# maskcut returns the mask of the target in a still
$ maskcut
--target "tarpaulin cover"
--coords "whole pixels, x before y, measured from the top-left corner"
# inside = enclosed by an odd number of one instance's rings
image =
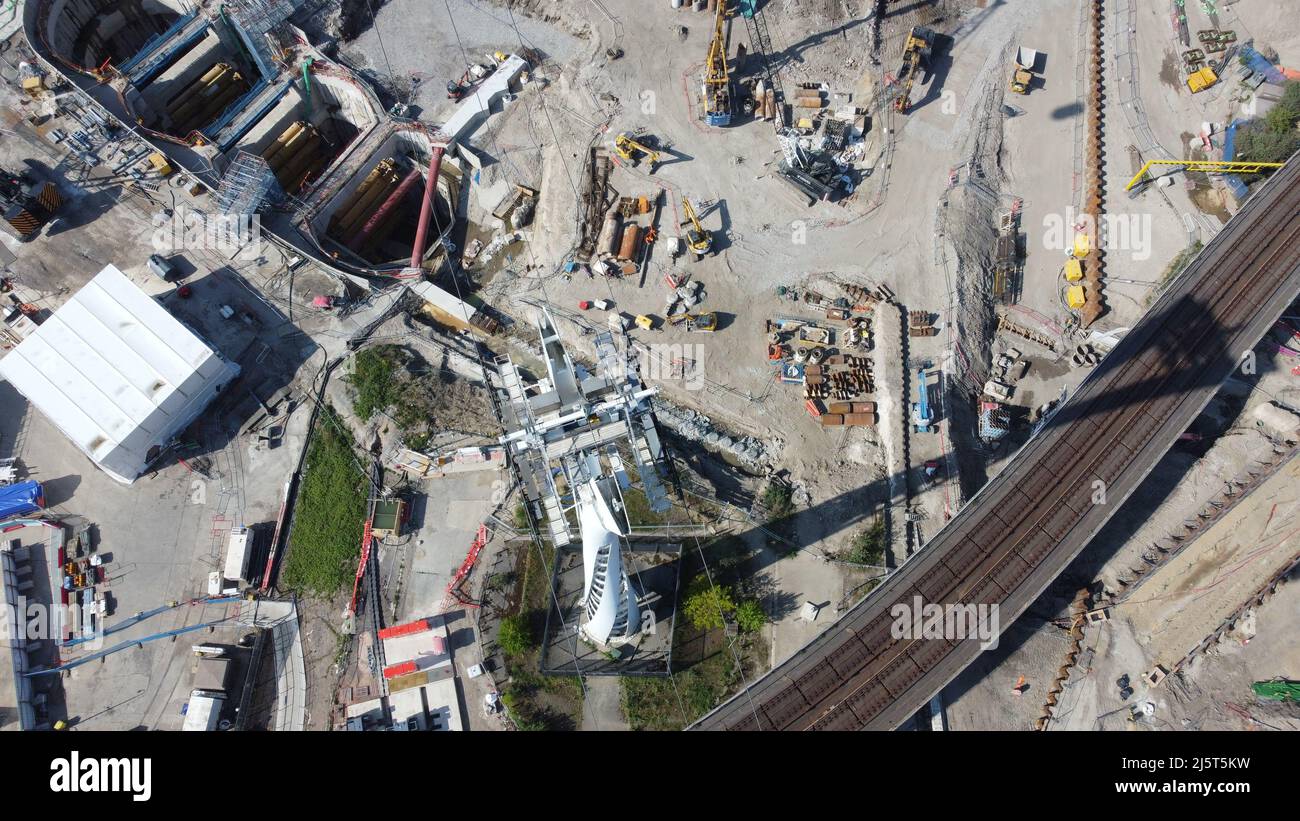
[[[29,480],[21,483],[0,487],[0,519],[27,514],[40,510],[44,507],[43,488],[39,482]]]

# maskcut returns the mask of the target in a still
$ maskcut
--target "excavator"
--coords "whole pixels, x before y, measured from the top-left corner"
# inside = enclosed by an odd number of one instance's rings
[[[680,225],[685,226],[690,226],[686,238],[689,248],[696,254],[697,258],[702,258],[710,252],[712,245],[712,236],[702,225],[695,210],[688,199],[684,197],[682,201],[686,219]]]
[[[713,312],[705,312],[703,313],[680,313],[667,318],[668,324],[676,326],[686,322],[686,329],[691,332],[698,332],[713,333],[717,328],[717,315]]]
[[[921,70],[928,67],[935,39],[935,33],[930,29],[918,26],[913,28],[909,34],[903,54],[903,64],[899,71],[897,79],[902,82],[901,90],[894,102],[894,110],[905,114],[911,105],[911,92],[912,86]]]
[[[660,154],[645,143],[637,140],[626,133],[619,133],[614,140],[614,149],[621,158],[635,163],[644,158],[649,164],[649,173],[653,173],[660,159]]]

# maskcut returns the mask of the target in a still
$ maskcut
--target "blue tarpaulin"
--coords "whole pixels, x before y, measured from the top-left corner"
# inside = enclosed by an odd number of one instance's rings
[[[40,483],[35,481],[27,481],[0,488],[0,520],[15,516],[25,515],[43,509],[44,505],[43,489]]]
[[[1250,69],[1264,76],[1268,82],[1280,85],[1286,82],[1286,78],[1282,71],[1261,55],[1251,45],[1243,45],[1240,51],[1241,58]]]
[[[1223,149],[1223,161],[1233,161],[1235,154],[1235,140],[1237,128],[1248,121],[1237,119],[1232,122],[1225,130]],[[1248,188],[1238,175],[1232,174],[1224,174],[1222,178],[1227,188],[1239,202],[1244,201],[1248,194]]]

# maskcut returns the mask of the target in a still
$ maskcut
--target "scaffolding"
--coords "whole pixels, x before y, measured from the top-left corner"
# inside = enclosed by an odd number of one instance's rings
[[[264,80],[270,81],[279,71],[275,63],[276,58],[266,35],[287,20],[297,9],[302,0],[237,0],[230,13],[230,17]]]
[[[273,172],[263,157],[241,150],[234,161],[222,177],[216,195],[218,206],[223,215],[251,215],[266,205],[280,199],[280,190]]]

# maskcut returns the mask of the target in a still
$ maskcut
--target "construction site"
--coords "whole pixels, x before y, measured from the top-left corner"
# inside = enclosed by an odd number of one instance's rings
[[[243,686],[259,698],[256,720],[225,711],[226,725],[319,729],[1239,729],[1300,726],[1300,714],[1272,697],[1300,680],[1294,623],[1295,452],[1300,445],[1300,319],[1293,150],[1300,146],[1300,27],[1278,0],[924,0],[603,0],[587,3],[384,0],[39,0],[19,8],[2,54],[10,112],[0,156],[6,302],[2,362],[31,348],[106,261],[237,366],[209,414],[148,456],[113,500],[168,482],[186,540],[164,594],[126,579],[120,609],[186,619],[180,630],[212,623],[212,610],[276,638]],[[912,601],[1001,607],[1001,643],[972,657],[950,635],[933,645],[888,634],[887,608]],[[40,404],[32,378],[4,384],[20,424],[0,432],[0,465],[35,464],[65,426]],[[159,246],[153,227],[190,215],[257,227],[230,250]],[[101,713],[115,696],[84,667],[42,695],[47,724]],[[169,700],[186,697],[182,655],[156,647],[152,670],[175,689],[102,720],[170,729]],[[111,516],[77,491],[21,515],[70,523]],[[85,664],[76,640],[31,655],[42,674]],[[47,460],[106,472],[90,447],[59,440]],[[256,555],[231,564],[232,534],[259,532]],[[198,480],[220,501],[182,503]],[[266,603],[260,618],[232,595]]]

